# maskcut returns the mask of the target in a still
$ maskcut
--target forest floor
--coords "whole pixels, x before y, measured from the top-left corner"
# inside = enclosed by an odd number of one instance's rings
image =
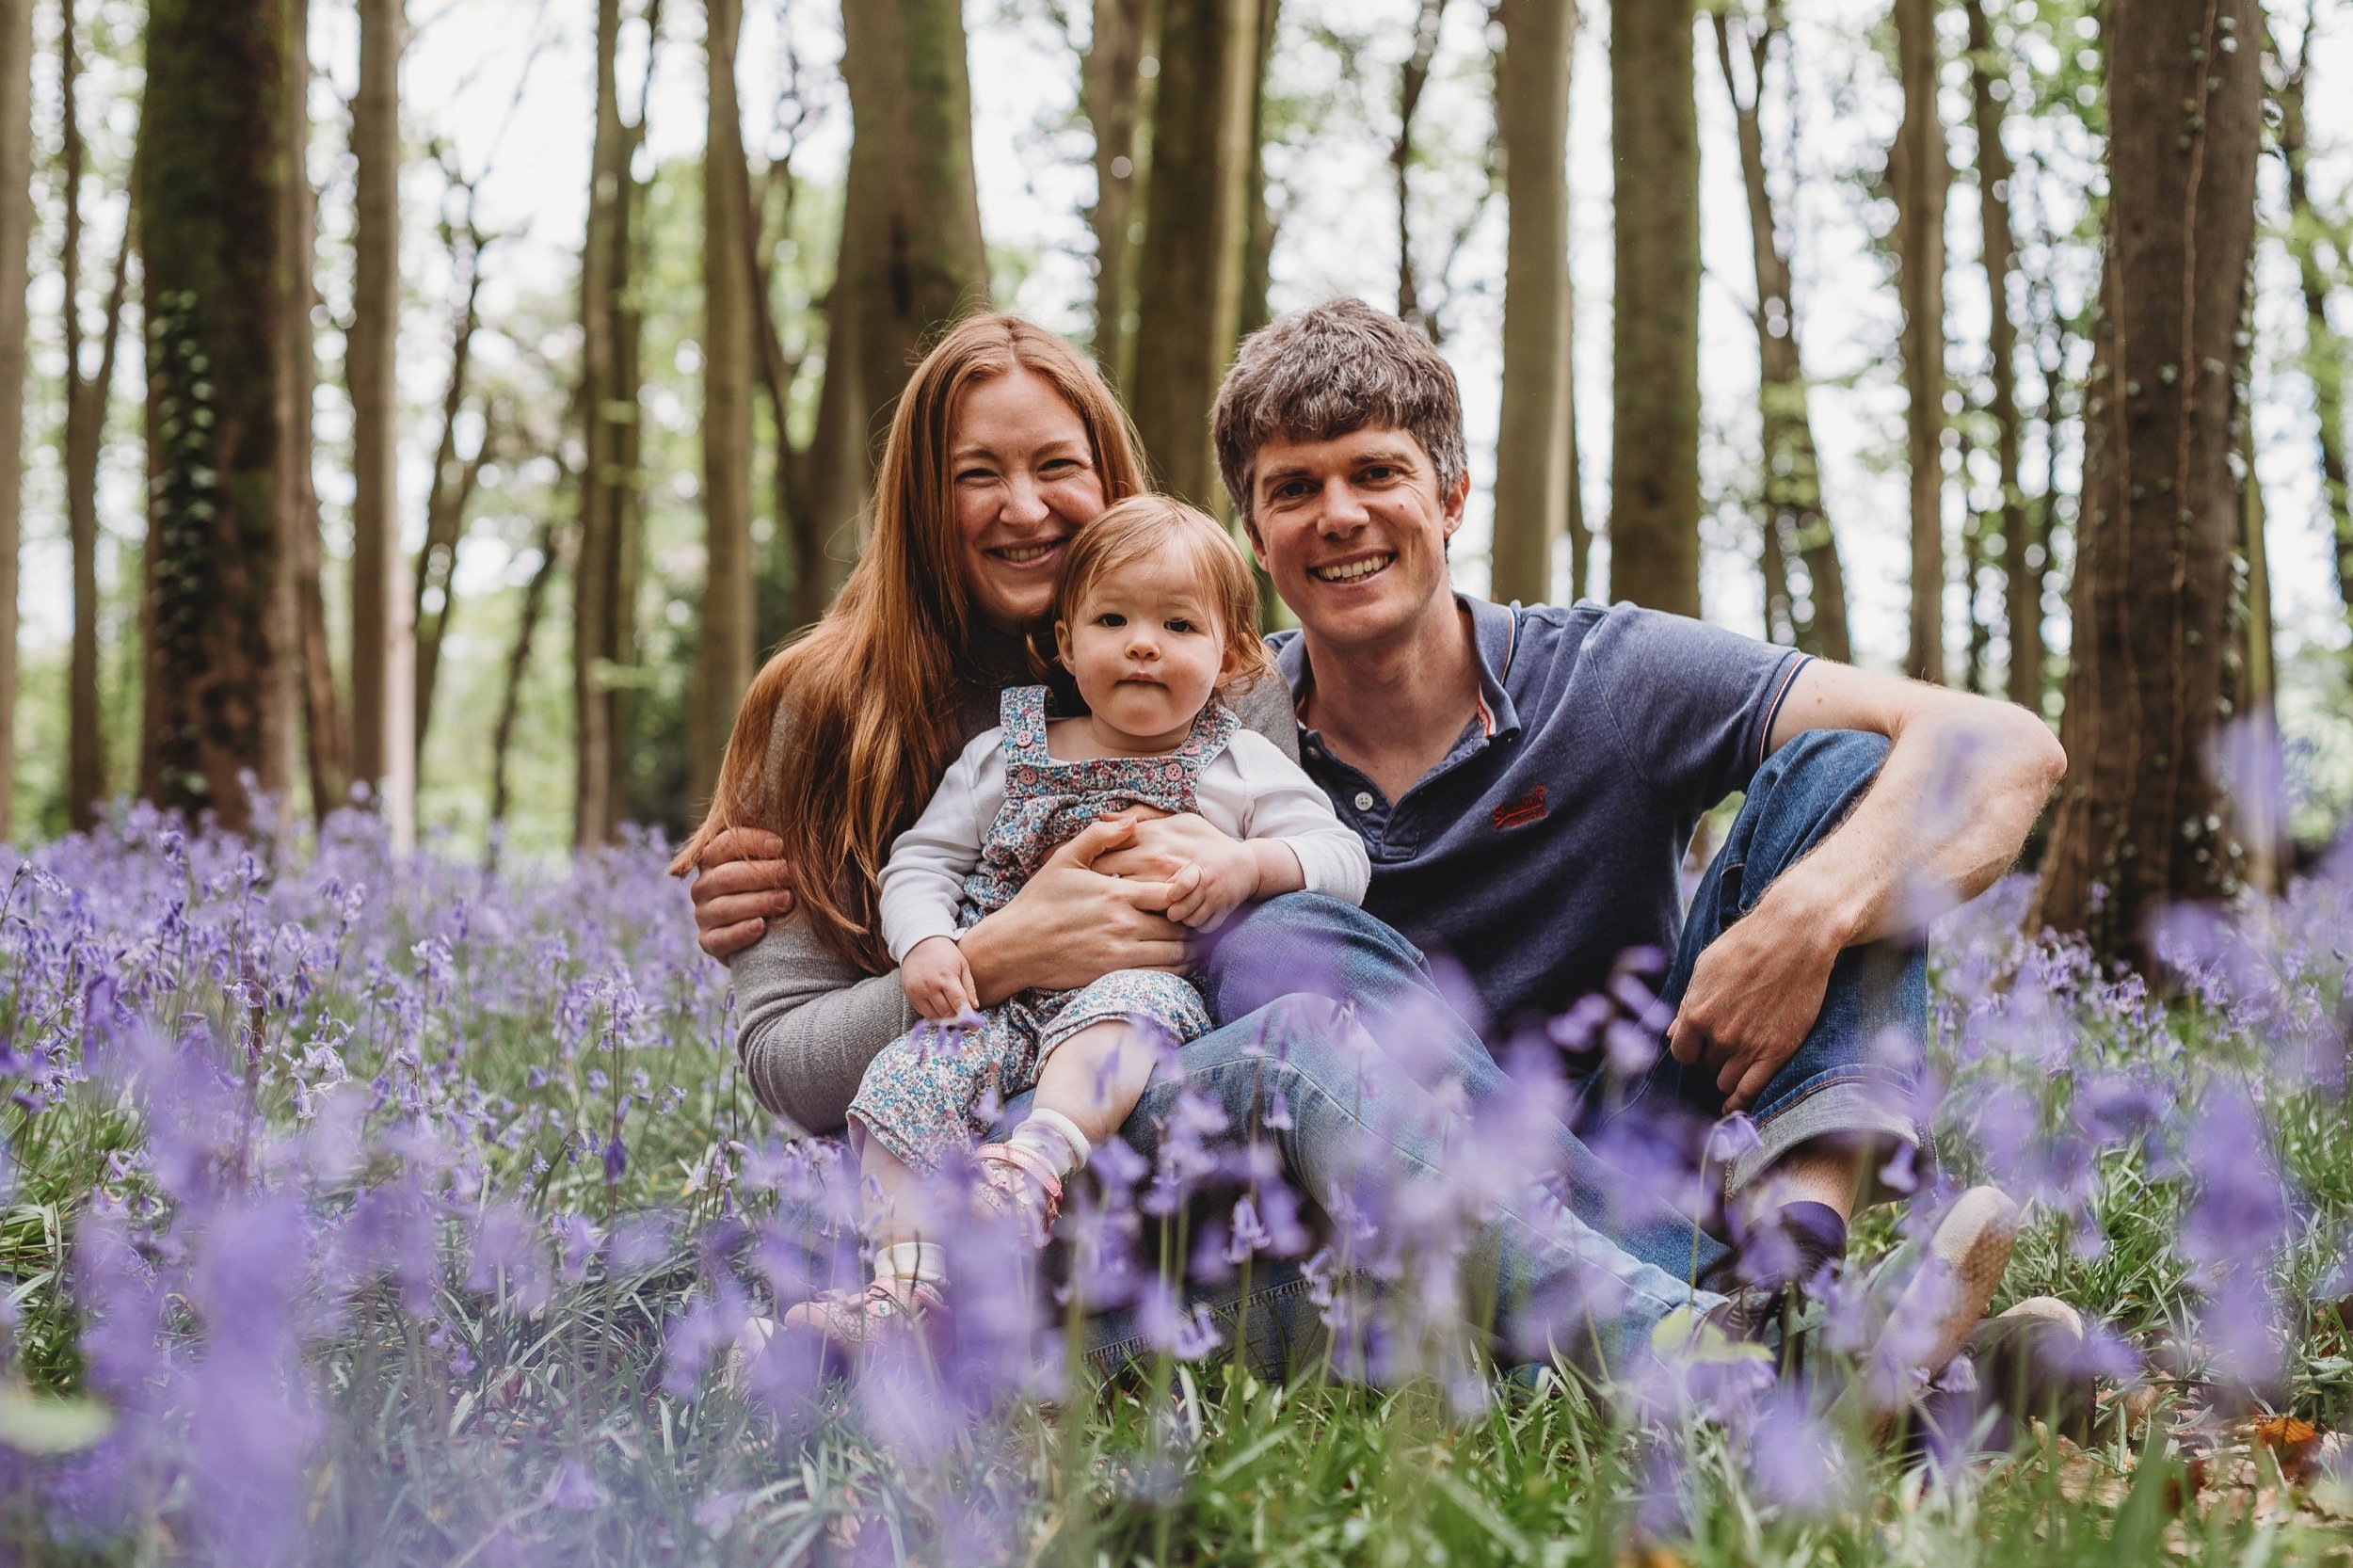
[[[1933,963],[1941,1143],[1955,1177],[1993,1179],[2034,1205],[2001,1300],[2057,1293],[2100,1322],[2094,1351],[2112,1373],[2080,1441],[2037,1427],[2008,1455],[1928,1463],[1859,1443],[1805,1400],[1756,1388],[1498,1384],[1411,1321],[1359,1322],[1378,1380],[1262,1381],[1216,1355],[1214,1325],[1167,1313],[1154,1364],[1107,1389],[1086,1380],[1034,1285],[960,1300],[958,1344],[942,1364],[844,1384],[782,1372],[730,1382],[725,1351],[742,1320],[855,1256],[840,1160],[778,1139],[736,1076],[724,971],[700,957],[659,844],[497,872],[430,854],[396,865],[364,819],[282,840],[196,839],[134,809],[96,835],[0,858],[0,1127],[8,1155],[0,1209],[0,1536],[19,1560],[401,1563],[918,1562],[2140,1563],[2352,1560],[2353,1137],[2345,1067],[2353,887],[2328,873],[2236,915],[2177,918],[2166,939],[2190,985],[2164,1007],[2065,947],[2018,937],[2023,888],[2006,886],[1941,927]],[[1080,1202],[1077,1223],[1128,1236],[1152,1282],[1217,1259],[1152,1192],[1185,1173],[1133,1171],[1128,1203]],[[1243,1270],[1295,1250],[1271,1194],[1215,1238]],[[1860,1226],[1852,1278],[1903,1239],[1892,1208]],[[1430,1257],[1389,1257],[1401,1284],[1426,1284]]]

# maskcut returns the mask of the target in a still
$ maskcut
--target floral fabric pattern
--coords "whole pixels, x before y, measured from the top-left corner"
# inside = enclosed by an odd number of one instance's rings
[[[1119,1018],[1181,1044],[1206,1032],[1211,1024],[1196,985],[1185,978],[1155,970],[1119,970],[1072,991],[1026,990],[983,1014],[977,1026],[923,1023],[885,1048],[869,1066],[850,1110],[851,1121],[914,1170],[928,1171],[986,1132],[1004,1100],[1033,1086],[1042,1063],[1056,1046],[1093,1024]],[[1052,853],[1099,818],[1142,804],[1176,814],[1195,810],[1199,774],[1229,743],[1238,722],[1224,703],[1212,697],[1176,750],[1164,756],[1057,760],[1048,753],[1044,686],[1006,689],[1000,706],[1006,769],[1006,798],[984,839],[980,862],[967,880],[960,930],[1005,905]]]

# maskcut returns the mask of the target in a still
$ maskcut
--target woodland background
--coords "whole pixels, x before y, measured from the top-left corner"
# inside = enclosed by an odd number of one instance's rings
[[[127,793],[245,820],[244,773],[296,810],[324,812],[367,785],[396,834],[549,849],[693,822],[754,662],[819,613],[856,550],[860,499],[890,399],[927,333],[983,299],[1027,312],[1090,346],[1124,388],[1164,488],[1216,503],[1204,415],[1233,342],[1272,312],[1357,291],[1425,326],[1461,371],[1474,431],[1476,492],[1457,576],[1500,599],[1625,598],[2030,704],[2061,728],[2076,765],[2054,819],[2041,918],[2125,952],[2149,904],[2270,886],[2353,800],[2353,707],[2343,666],[2353,566],[2345,420],[2345,119],[2327,88],[2348,72],[2332,3],[2156,0],[1667,0],[1579,8],[1562,0],[9,0],[0,6],[0,192],[1,360],[0,552],[22,626],[0,625],[0,838],[52,838]]]

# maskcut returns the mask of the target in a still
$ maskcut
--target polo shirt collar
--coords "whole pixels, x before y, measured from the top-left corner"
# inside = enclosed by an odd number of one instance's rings
[[[1518,733],[1521,725],[1506,685],[1518,636],[1518,616],[1515,608],[1457,593],[1455,601],[1469,614],[1480,682],[1479,719],[1487,739]],[[1294,707],[1306,696],[1313,680],[1303,632],[1287,639],[1275,654],[1275,664],[1294,697]]]

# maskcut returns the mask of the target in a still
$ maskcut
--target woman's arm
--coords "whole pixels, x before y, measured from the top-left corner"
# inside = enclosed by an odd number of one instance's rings
[[[739,1055],[747,1080],[759,1103],[808,1133],[832,1133],[844,1126],[847,1108],[874,1055],[916,1022],[895,973],[869,977],[824,947],[799,920],[775,920],[761,938],[728,960],[738,1010]]]
[[[1072,988],[1121,968],[1158,968],[1179,972],[1187,967],[1186,931],[1164,915],[1171,896],[1166,882],[1120,879],[1093,870],[1096,859],[1129,840],[1136,830],[1136,819],[1124,815],[1090,825],[1055,852],[1011,902],[965,932],[959,941],[984,1007],[1029,987]]]

